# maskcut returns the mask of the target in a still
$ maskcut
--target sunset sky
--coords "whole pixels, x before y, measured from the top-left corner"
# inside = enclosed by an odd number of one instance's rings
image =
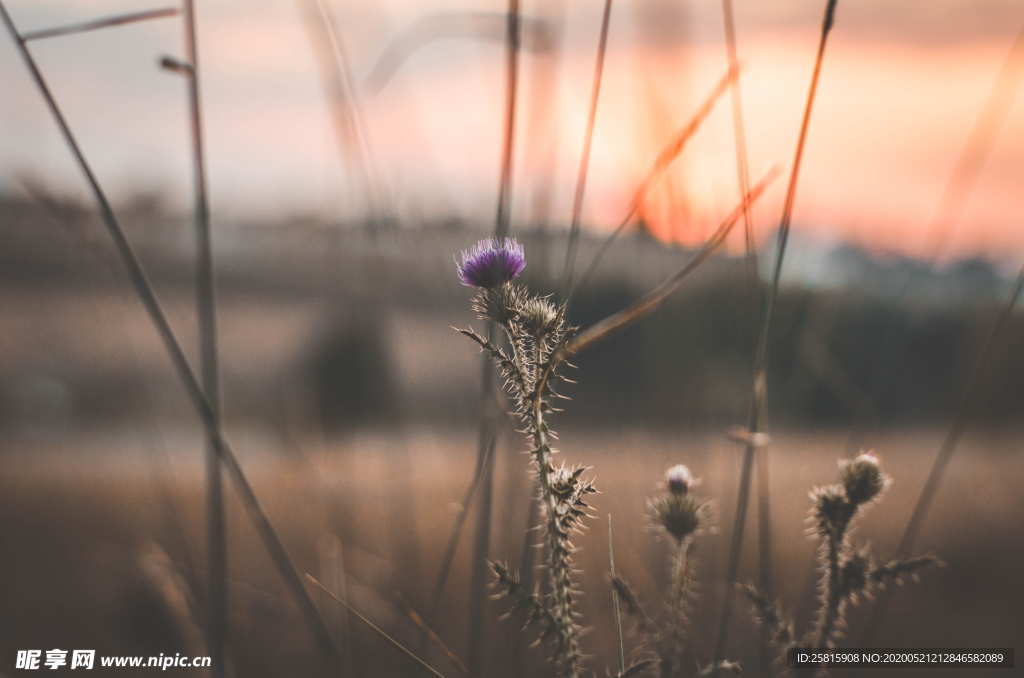
[[[902,3],[840,0],[810,133],[795,216],[796,226],[877,249],[944,257],[982,252],[1012,262],[1024,256],[1024,95],[1013,99],[961,217],[948,226],[932,227],[948,179],[1024,22],[1024,9],[1017,0],[940,0]],[[332,5],[359,89],[358,98],[381,198],[398,217],[453,216],[488,224],[493,218],[503,118],[503,54],[499,28],[502,3],[336,0]],[[305,17],[306,0],[199,0],[200,42],[210,179],[215,220],[307,212],[344,217],[366,213],[361,181],[340,156]],[[180,21],[165,19],[78,36],[35,42],[32,47],[101,178],[116,199],[140,190],[162,190],[175,206],[187,207],[190,181],[183,81],[155,67],[161,54],[181,55]],[[638,181],[674,130],[683,125],[726,68],[719,3],[616,0],[594,145],[585,221],[596,229],[617,224]],[[527,51],[522,58],[513,201],[514,221],[567,223],[586,114],[601,2],[525,1],[522,10],[549,39],[549,49]],[[768,3],[737,0],[737,27],[752,175],[758,177],[775,164],[788,171],[810,75],[823,2],[790,0]],[[703,237],[738,200],[729,100],[725,98],[646,207],[661,236],[691,243]],[[7,36],[0,40],[0,122],[0,191],[17,191],[21,174],[43,178],[61,190],[84,195],[82,181]],[[6,4],[23,31],[112,13],[164,6],[159,0],[11,0]],[[761,236],[775,228],[784,184],[780,180],[754,211]],[[384,54],[401,54],[383,82],[366,82]],[[478,13],[470,26],[459,17],[466,12]],[[1020,94],[1022,76],[1006,95]]]

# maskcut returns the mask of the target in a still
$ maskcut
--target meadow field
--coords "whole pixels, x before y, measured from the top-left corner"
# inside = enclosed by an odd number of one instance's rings
[[[447,252],[466,235],[456,232],[443,237],[407,235],[324,256],[318,247],[295,248],[283,264],[264,243],[229,257],[221,287],[220,325],[226,432],[298,571],[311,574],[448,676],[461,672],[436,642],[425,642],[410,613],[422,616],[461,663],[469,648],[474,517],[472,506],[440,597],[437,584],[452,528],[474,479],[477,437],[479,355],[449,328],[468,316]],[[6,306],[3,471],[3,594],[10,621],[3,638],[5,656],[25,647],[95,647],[104,652],[204,654],[204,440],[147,320],[117,281],[116,270],[74,257],[74,240],[57,240],[35,255],[9,256]],[[712,501],[714,529],[698,541],[698,593],[692,618],[694,647],[709,653],[726,584],[724,577],[744,448],[725,434],[744,419],[748,330],[731,316],[748,299],[741,285],[730,302],[730,280],[743,271],[741,259],[719,258],[661,314],[603,348],[599,363],[584,357],[562,429],[564,460],[591,466],[599,488],[590,529],[579,537],[580,609],[592,630],[583,638],[593,666],[614,665],[616,649],[608,574],[608,516],[612,516],[616,568],[656,610],[667,580],[666,543],[653,523],[646,501],[660,492],[665,468],[684,462],[703,480],[696,492]],[[813,542],[807,532],[810,487],[835,482],[837,460],[868,448],[876,450],[895,482],[857,529],[883,559],[893,552],[956,409],[954,398],[933,398],[917,373],[851,374],[846,388],[815,368],[814,354],[796,351],[793,366],[773,368],[774,387],[789,398],[775,404],[770,461],[770,530],[777,596],[799,625],[810,623],[817,581]],[[924,574],[921,582],[899,587],[878,634],[886,646],[1013,647],[1020,639],[1016,573],[1022,565],[1019,483],[1024,474],[1014,403],[1020,331],[1016,321],[987,383],[916,549],[941,556],[947,566]],[[318,608],[348,652],[340,669],[318,650],[235,495],[228,490],[229,662],[234,675],[413,675],[418,667],[329,597],[313,589]],[[511,420],[499,425],[489,557],[517,562],[522,558],[531,490],[525,447]],[[500,621],[506,601],[489,601],[479,622],[486,631],[484,676],[538,675],[544,671],[544,654],[516,618]],[[960,322],[935,320],[950,314],[987,321],[984,299],[928,310],[925,301],[905,306],[901,342],[921,331],[941,346],[977,350],[978,333],[954,334]],[[628,260],[655,280],[685,253],[630,239],[609,263],[604,298],[581,297],[578,308],[606,312],[633,289],[611,284]],[[194,328],[183,265],[159,237],[144,249],[167,311],[181,329]],[[781,305],[795,304],[793,327],[779,323],[779,356],[803,341],[803,310],[826,306],[824,295],[790,288]],[[740,602],[731,625],[731,656],[757,668],[757,625]],[[738,581],[757,579],[759,513],[752,507]],[[907,394],[882,420],[867,415],[850,391],[895,404],[887,392]],[[843,333],[817,335],[833,354],[843,354]],[[849,638],[857,639],[869,600],[851,614]],[[900,363],[899,344],[875,350],[876,360]],[[359,266],[392,271],[367,287]],[[635,355],[631,369],[601,369],[620,355]],[[963,367],[949,371],[951,396],[966,374]],[[547,236],[527,237],[531,251],[543,251]],[[708,328],[706,333],[678,332],[679,323]],[[31,224],[46,217],[34,212],[10,228]],[[644,358],[671,370],[644,369]],[[271,233],[266,242],[291,242]],[[428,257],[421,242],[436,243]]]
[[[485,4],[470,0],[269,0],[259,3],[181,1],[160,7],[127,0],[0,0],[0,129],[0,676],[83,670],[101,675],[322,676],[769,678],[904,674],[902,668],[786,664],[795,649],[918,648],[1004,653],[1024,644],[1024,443],[1024,233],[1019,189],[1024,137],[1024,13],[1003,0],[944,0],[914,7],[882,2],[685,3],[672,0]],[[1019,668],[969,665],[956,653],[951,666],[917,666],[920,675],[1005,676]]]
[[[6,656],[23,647],[95,647],[104,652],[152,654],[171,650],[203,655],[202,636],[189,605],[188,582],[202,577],[202,465],[193,453],[203,443],[198,436],[175,436],[169,460],[161,464],[144,442],[126,446],[125,436],[77,439],[74,455],[61,444],[27,453],[6,448],[2,487],[4,552],[2,586],[8,617],[2,651]],[[345,591],[356,608],[413,648],[420,633],[406,613],[428,607],[449,529],[471,475],[476,433],[471,430],[446,432],[413,429],[402,432],[364,432],[343,441],[282,440],[272,432],[233,436],[246,444],[250,476],[299,568]],[[1019,647],[1022,639],[1017,604],[1024,592],[1016,575],[1024,565],[1019,516],[1022,506],[1017,484],[1024,475],[1017,433],[974,435],[965,441],[918,548],[941,555],[947,566],[899,589],[879,636],[886,646],[963,647]],[[667,466],[684,460],[705,479],[700,492],[713,500],[719,526],[731,524],[741,450],[721,436],[691,432],[668,435],[625,430],[596,436],[575,430],[565,457],[593,465],[602,494],[593,501],[597,518],[581,540],[582,612],[595,628],[585,639],[594,666],[614,665],[615,649],[608,572],[607,514],[613,515],[616,566],[654,608],[666,583],[665,545],[652,528],[645,504]],[[235,501],[229,501],[231,633],[229,644],[232,668],[239,676],[339,675],[318,651]],[[802,624],[809,616],[814,594],[814,545],[806,536],[807,488],[830,480],[849,440],[842,434],[781,432],[772,449],[772,529],[779,596]],[[896,479],[885,500],[868,515],[858,530],[882,555],[891,552],[943,434],[935,428],[885,433],[872,442]],[[492,547],[495,557],[519,558],[527,516],[525,463],[518,438],[505,438],[499,448]],[[416,667],[324,595],[317,602],[351,648],[355,675],[415,675]],[[544,670],[543,653],[518,632],[521,620],[498,621],[502,601],[487,604],[487,676],[537,675]],[[702,539],[699,550],[699,597],[694,614],[694,643],[709,648],[724,583],[721,575],[729,544],[721,532]],[[453,652],[464,657],[468,634],[469,540],[463,541],[434,626]],[[757,629],[744,608],[736,616],[732,656],[756,668]],[[449,676],[458,671],[437,647],[428,644],[423,656]],[[742,566],[742,580],[756,579],[755,551],[749,547]],[[1002,670],[944,670],[942,675],[1000,675]],[[864,609],[856,609],[850,623],[851,638],[860,632]]]

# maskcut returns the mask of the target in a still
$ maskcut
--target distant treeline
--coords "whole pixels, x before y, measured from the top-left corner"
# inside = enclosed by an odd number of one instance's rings
[[[770,344],[769,379],[769,415],[780,422],[813,422],[832,425],[891,425],[948,419],[959,405],[974,364],[1000,312],[998,303],[959,304],[943,307],[864,295],[855,290],[835,291],[788,287],[779,296]],[[579,357],[580,384],[571,388],[579,401],[572,406],[573,415],[606,422],[640,419],[668,424],[682,420],[723,424],[743,422],[749,409],[754,345],[761,317],[752,289],[741,278],[729,277],[679,294],[655,315]],[[1024,314],[1017,312],[991,347],[989,364],[969,405],[972,414],[990,423],[1024,421]],[[574,320],[585,325],[607,312],[608,305],[623,306],[637,294],[625,285],[607,282],[580,292],[573,305]]]
[[[310,408],[327,428],[337,430],[411,422],[472,425],[479,405],[478,373],[451,375],[415,389],[397,356],[400,340],[420,345],[419,361],[457,360],[469,371],[474,349],[448,334],[448,325],[469,323],[468,292],[455,281],[451,254],[481,235],[463,225],[416,225],[378,236],[315,219],[286,224],[223,225],[224,245],[217,251],[220,307],[226,329],[249,308],[269,310],[321,303],[323,316],[344,311],[349,320],[324,327],[304,345],[282,345],[274,363],[237,367],[228,415],[261,420],[280,414],[282,383],[308,395]],[[768,413],[774,425],[809,423],[835,427],[888,426],[947,421],[959,407],[974,364],[1005,300],[1008,283],[985,261],[970,260],[939,270],[909,259],[875,259],[862,250],[842,246],[829,261],[832,281],[818,286],[787,283],[780,293],[770,344]],[[721,427],[744,423],[749,409],[754,345],[761,320],[760,302],[741,259],[714,258],[656,313],[577,357],[579,383],[562,389],[576,399],[565,422],[595,427],[662,426]],[[42,318],[64,296],[89,309],[94,301],[130,296],[102,229],[86,207],[45,198],[0,200],[6,246],[0,250],[0,286],[7,300],[44,298],[28,307]],[[0,359],[0,424],[19,425],[39,410],[39,384],[62,389],[59,401],[73,425],[130,418],[148,401],[140,393],[178,394],[159,351],[146,354],[146,361],[101,368],[75,347],[89,335],[120,331],[84,314],[63,333],[45,336],[32,353],[13,343]],[[626,236],[611,249],[598,275],[575,293],[569,313],[574,324],[586,325],[628,305],[691,255],[639,236]],[[192,243],[187,219],[172,218],[142,199],[119,210],[162,298],[186,310],[192,302]],[[992,425],[1024,422],[1024,312],[1018,310],[991,347],[989,365],[968,405],[970,414]],[[534,289],[558,290],[565,243],[563,230],[523,232],[529,260],[526,277]],[[406,331],[399,339],[388,330],[407,321],[437,330],[433,338]],[[592,260],[602,238],[588,235],[580,242],[580,262]],[[182,309],[177,322],[189,323],[192,314]],[[18,326],[30,329],[36,321],[27,317]],[[441,341],[448,357],[434,355]]]
[[[787,286],[779,296],[770,344],[768,413],[774,424],[854,428],[928,424],[949,420],[960,405],[975,362],[1001,309],[996,302],[937,307],[863,295],[854,290],[839,292]],[[576,385],[566,384],[559,390],[575,399],[565,416],[569,425],[620,428],[640,426],[707,428],[744,424],[750,405],[754,346],[761,315],[751,289],[742,276],[720,276],[678,294],[655,314],[577,356]],[[411,403],[401,413],[388,411],[400,398],[402,375],[395,372],[383,336],[366,326],[344,333],[324,346],[334,359],[319,362],[312,372],[326,417],[342,430],[369,418],[447,418],[471,425],[475,411],[462,387],[441,384],[428,401]],[[985,425],[1016,425],[1024,419],[1024,314],[1017,312],[994,342],[968,412]],[[641,291],[629,284],[605,281],[578,292],[571,306],[572,321],[582,326],[629,304]]]

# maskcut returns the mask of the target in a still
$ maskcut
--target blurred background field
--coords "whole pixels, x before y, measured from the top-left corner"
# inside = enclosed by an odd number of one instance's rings
[[[404,614],[427,609],[452,522],[474,473],[480,356],[448,326],[468,323],[467,291],[456,283],[450,253],[476,236],[466,226],[448,225],[371,236],[348,233],[341,249],[326,224],[307,222],[261,229],[221,256],[220,310],[226,430],[300,569],[337,587],[341,570],[352,603],[405,642],[418,643],[417,629]],[[72,204],[60,210],[10,202],[4,272],[3,429],[4,600],[10,613],[3,653],[26,647],[94,646],[108,652],[202,651],[202,637],[188,603],[189,581],[203,589],[202,437],[156,338],[103,248],[95,222]],[[900,279],[928,276],[926,285],[899,296],[877,289],[790,283],[783,291],[771,365],[772,513],[779,597],[805,623],[811,608],[813,543],[804,536],[809,487],[834,480],[837,459],[863,447],[876,449],[897,482],[859,530],[884,558],[895,546],[1007,284],[997,271],[977,261],[923,273],[913,261],[860,256],[860,262]],[[582,539],[583,611],[597,629],[586,638],[596,666],[613,661],[607,570],[606,514],[614,517],[617,565],[655,608],[665,581],[663,545],[650,528],[645,503],[668,465],[685,461],[704,479],[699,492],[713,501],[721,530],[731,525],[742,450],[723,433],[746,418],[754,314],[741,258],[716,257],[663,311],[580,357],[580,381],[561,426],[565,459],[593,466],[600,490],[593,529]],[[970,418],[970,433],[954,461],[919,546],[944,558],[949,566],[898,592],[880,636],[891,645],[1014,646],[1021,639],[1015,603],[1024,593],[1014,573],[1024,565],[1018,485],[1023,477],[1020,436],[1023,319],[1017,314],[998,342]],[[319,655],[238,505],[230,499],[231,657],[237,675],[330,675],[334,670]],[[642,235],[623,241],[573,309],[587,323],[622,306],[689,256]],[[166,216],[131,213],[127,223],[157,225],[135,235],[162,299],[185,343],[195,334],[185,226]],[[498,447],[492,557],[519,560],[526,523],[526,457],[509,421]],[[530,675],[540,670],[540,651],[527,649],[515,621],[498,622],[504,603],[488,604],[488,675]],[[466,532],[434,626],[457,654],[465,654],[471,539]],[[699,646],[708,647],[722,593],[727,533],[700,543],[701,596],[694,630]],[[372,633],[350,620],[356,670],[361,675],[407,675],[413,668]],[[525,232],[532,285],[550,289],[561,243],[559,233]],[[747,665],[756,666],[754,627],[741,607],[731,644]],[[753,580],[755,554],[748,542],[740,577]],[[344,614],[324,597],[325,614],[344,629]],[[430,661],[443,667],[445,657],[428,646]],[[583,257],[600,241],[586,238]]]
[[[480,677],[547,675],[543,654],[495,600],[473,619],[473,552],[479,503],[463,507],[478,461],[482,363],[475,347],[451,328],[475,322],[452,256],[493,232],[499,194],[510,201],[496,219],[525,245],[530,289],[556,293],[562,286],[601,4],[521,3],[515,125],[508,127],[504,3],[292,0],[200,1],[198,13],[224,431],[300,574],[309,573],[447,676],[461,675],[475,629],[482,644]],[[893,553],[940,448],[959,416],[966,428],[914,550],[939,555],[947,565],[896,591],[875,637],[878,646],[1023,647],[1024,313],[1014,310],[988,346],[1024,253],[1022,214],[1024,12],[1004,0],[945,0],[918,7],[841,0],[815,111],[768,347],[771,526],[776,594],[803,629],[810,623],[815,594],[814,543],[806,537],[807,490],[835,480],[837,459],[874,448],[896,482],[856,530],[883,559]],[[0,676],[9,675],[17,649],[92,648],[105,655],[208,654],[204,433],[61,139],[10,41],[0,39],[0,234]],[[743,449],[725,433],[747,422],[764,283],[771,280],[784,189],[780,180],[752,208],[755,267],[745,255],[741,226],[657,312],[578,356],[572,399],[555,421],[565,460],[591,466],[598,486],[591,529],[579,539],[585,650],[596,676],[615,664],[606,521],[613,516],[616,565],[653,611],[664,601],[669,572],[645,505],[669,466],[685,462],[703,481],[697,492],[713,502],[717,530],[698,542],[700,596],[693,614],[692,644],[709,662],[722,603]],[[577,274],[593,261],[637,194],[636,217],[573,297],[569,320],[583,327],[622,309],[687,263],[738,199],[734,130],[726,95],[716,104],[678,157],[648,184],[648,168],[728,68],[719,6],[661,0],[615,0],[580,231]],[[200,354],[189,137],[182,74],[159,71],[158,59],[182,52],[180,16],[30,43],[194,367]],[[326,595],[309,589],[344,655],[337,663],[323,656],[227,482],[229,620],[227,676],[418,676],[416,665]],[[736,4],[751,177],[789,166],[824,4],[789,2]],[[518,565],[527,542],[530,480],[516,421],[499,418],[489,556]],[[133,0],[5,2],[23,32],[144,8]],[[758,633],[743,602],[737,599],[727,653],[759,676]],[[754,498],[738,580],[756,579],[760,513]],[[440,604],[431,610],[452,526],[467,517]],[[851,614],[848,644],[862,636],[869,600]],[[424,617],[441,640],[424,643],[417,618]],[[950,669],[942,675],[1001,675],[1006,672]],[[512,141],[501,185],[504,134]]]

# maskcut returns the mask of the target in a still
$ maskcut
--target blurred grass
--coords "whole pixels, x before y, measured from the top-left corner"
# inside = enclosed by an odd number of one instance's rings
[[[8,657],[21,648],[90,647],[113,654],[185,651],[188,635],[162,583],[147,573],[155,542],[181,570],[188,560],[167,521],[178,521],[188,544],[201,544],[201,466],[189,439],[176,440],[169,466],[152,465],[128,436],[78,437],[71,453],[66,443],[27,452],[8,449],[0,478],[0,547],[0,596],[6,602],[0,653]],[[343,442],[291,441],[303,449],[301,457],[281,457],[281,442],[256,432],[230,432],[244,450],[252,481],[300,567],[326,580],[318,565],[323,536],[334,533],[344,546],[350,598],[358,609],[405,642],[415,642],[417,629],[402,615],[401,599],[422,610],[457,502],[472,471],[473,430],[446,432],[413,430],[354,435]],[[1022,640],[1011,601],[1024,595],[1017,573],[1024,566],[1023,527],[1015,518],[1023,507],[1016,485],[1024,472],[1017,435],[971,435],[956,458],[919,547],[938,554],[950,564],[897,594],[880,636],[887,645],[960,646],[1015,646]],[[661,546],[647,527],[644,504],[667,465],[683,461],[704,478],[699,493],[714,500],[720,525],[729,524],[741,454],[734,444],[703,434],[654,434],[626,429],[597,436],[566,426],[566,460],[591,463],[602,491],[595,501],[599,516],[615,515],[616,566],[655,610],[665,581]],[[284,594],[259,544],[229,496],[233,613],[229,651],[239,676],[326,675],[330,672]],[[787,609],[805,622],[812,592],[807,585],[813,545],[803,534],[810,485],[831,481],[846,441],[842,435],[792,432],[777,435],[773,449],[773,517],[780,595]],[[873,507],[858,531],[883,557],[892,550],[942,433],[937,429],[885,433],[871,441],[896,481],[882,503]],[[584,615],[597,629],[585,639],[598,667],[616,661],[606,572],[607,534],[597,528],[580,539]],[[499,445],[492,556],[513,557],[519,552],[526,509],[525,461],[514,438]],[[699,542],[701,596],[694,626],[699,647],[707,648],[721,591],[726,539],[710,535]],[[435,629],[456,652],[464,655],[468,552],[461,552]],[[359,675],[412,675],[409,665],[370,632],[355,628],[355,664]],[[488,675],[509,675],[514,622],[497,622],[501,603],[490,603]],[[737,608],[732,654],[755,666],[756,631],[743,608]],[[741,580],[754,578],[753,555],[742,562]],[[159,498],[165,490],[176,510],[169,515]],[[408,559],[408,545],[416,544],[416,564]],[[445,658],[431,654],[432,664],[444,668]],[[853,613],[854,638],[863,612]],[[410,501],[412,513],[403,517],[400,506]]]

